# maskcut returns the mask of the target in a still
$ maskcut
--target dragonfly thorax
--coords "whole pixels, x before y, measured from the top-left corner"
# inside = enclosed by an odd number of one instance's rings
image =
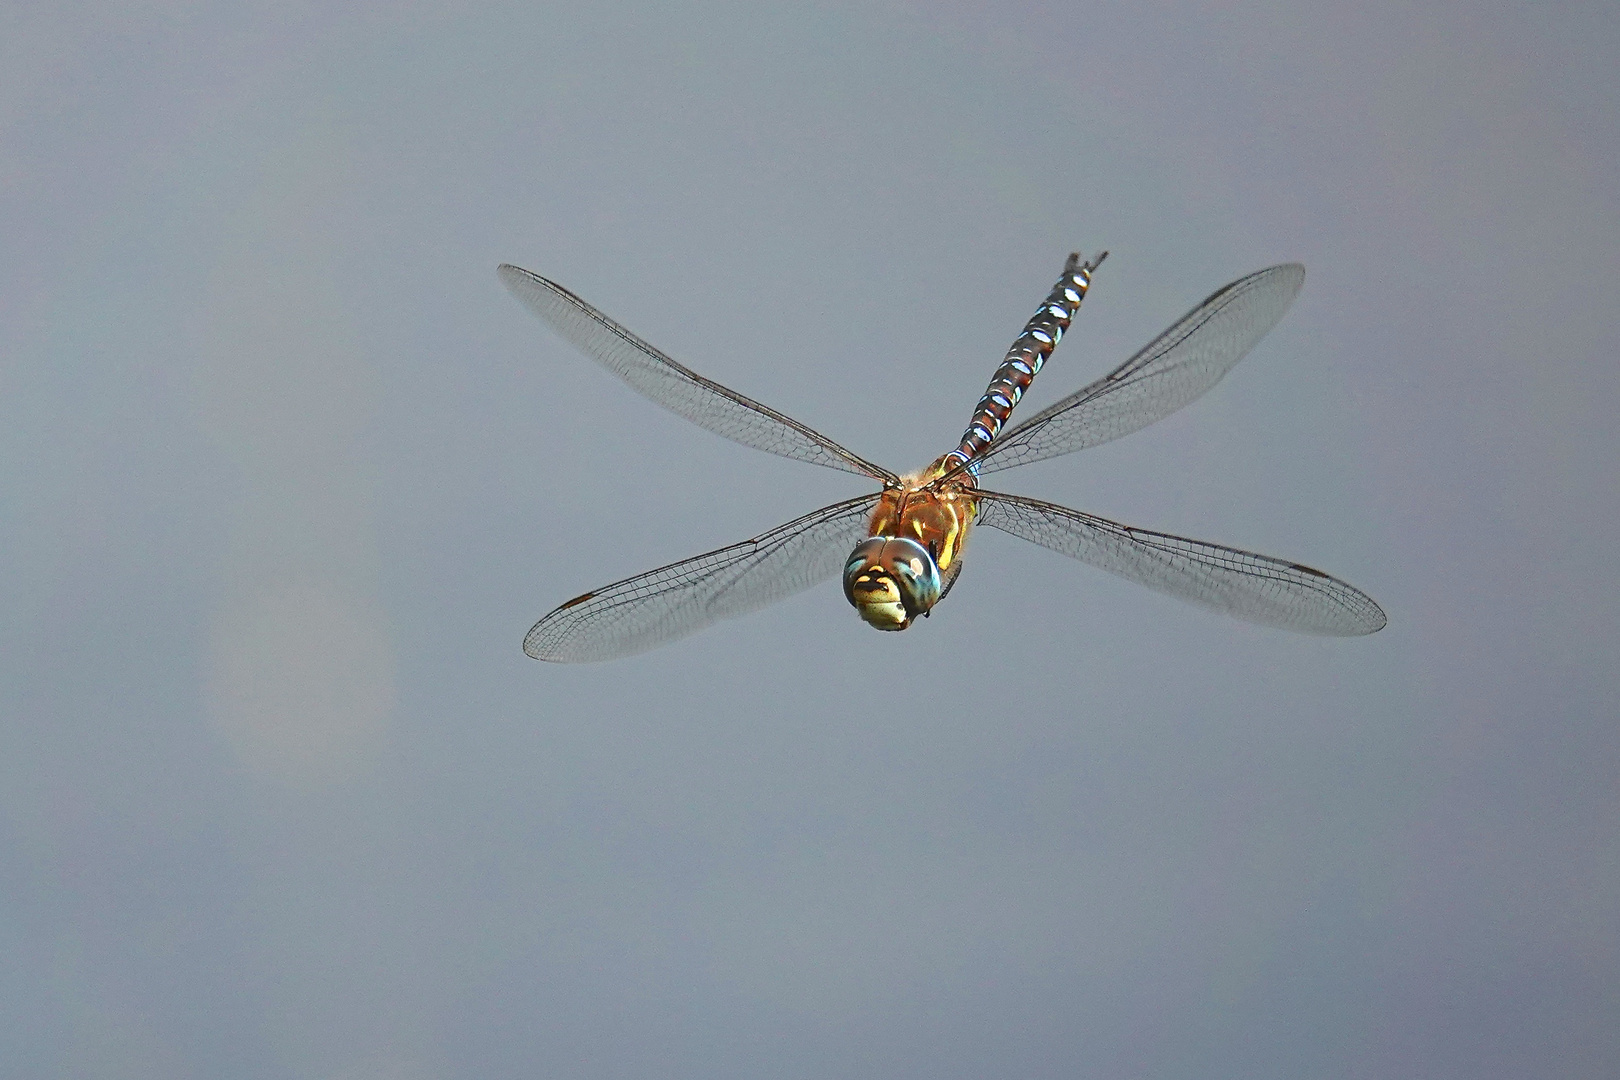
[[[939,568],[929,550],[916,540],[899,536],[872,536],[858,544],[846,562],[844,577],[845,594],[865,622],[881,630],[904,630],[916,617],[927,613],[940,598],[942,587]]]

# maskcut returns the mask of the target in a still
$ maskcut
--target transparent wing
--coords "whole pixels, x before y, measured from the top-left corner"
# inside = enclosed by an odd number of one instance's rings
[[[514,265],[502,264],[497,271],[509,291],[565,339],[652,400],[704,428],[746,445],[798,460],[888,481],[896,479],[889,471],[863,459],[801,423],[691,371],[559,285]]]
[[[568,601],[537,623],[524,638],[524,651],[535,659],[569,662],[608,660],[644,651],[726,618],[737,616],[788,597],[837,574],[855,544],[865,537],[871,511],[879,497],[874,494],[831,505],[751,539],[625,580]]]
[[[1077,451],[1124,436],[1169,415],[1207,392],[1279,321],[1304,282],[1304,266],[1287,263],[1251,274],[1218,290],[1113,372],[1063,399],[1003,434],[981,457],[980,473],[992,472]]]
[[[1386,624],[1386,615],[1370,597],[1346,583],[1308,567],[1220,545],[1134,528],[1050,503],[980,490],[980,522],[1177,598],[1201,604],[1248,621],[1311,634],[1350,636],[1374,633]]]

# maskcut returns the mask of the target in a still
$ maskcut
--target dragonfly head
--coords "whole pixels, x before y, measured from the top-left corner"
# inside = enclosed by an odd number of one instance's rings
[[[918,616],[928,612],[941,596],[941,577],[935,560],[923,545],[909,538],[876,536],[864,540],[854,549],[846,563],[844,578],[845,594],[865,622],[881,630],[904,630]]]

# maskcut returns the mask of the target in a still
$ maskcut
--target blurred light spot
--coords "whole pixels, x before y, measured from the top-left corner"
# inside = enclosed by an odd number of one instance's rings
[[[295,782],[330,782],[350,773],[376,750],[394,701],[393,662],[386,619],[376,606],[339,585],[284,584],[254,590],[229,605],[216,624],[212,642],[212,662],[206,688],[209,713],[231,740],[243,762],[257,773]]]

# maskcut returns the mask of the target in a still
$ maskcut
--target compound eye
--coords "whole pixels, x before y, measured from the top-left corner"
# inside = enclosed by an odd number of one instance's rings
[[[878,579],[887,577],[882,556],[885,540],[881,537],[874,537],[863,541],[855,547],[846,563],[843,576],[845,594],[850,603],[860,607],[860,602],[855,591],[858,583],[865,585],[869,589]],[[862,582],[863,577],[868,581]]]
[[[883,564],[898,585],[906,610],[914,615],[926,612],[938,601],[941,590],[941,582],[936,564],[925,548],[909,538],[891,538],[883,551]]]
[[[880,561],[886,542],[884,537],[870,537],[857,544],[846,563],[846,571],[861,565],[874,565]]]

